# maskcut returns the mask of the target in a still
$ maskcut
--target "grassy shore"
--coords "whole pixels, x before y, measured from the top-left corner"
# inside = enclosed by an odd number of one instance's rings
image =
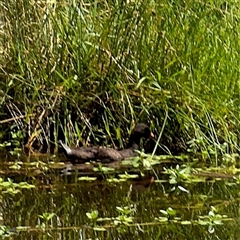
[[[136,122],[147,122],[157,136],[162,132],[158,152],[166,153],[185,152],[203,152],[208,155],[219,153],[230,153],[238,151],[240,91],[239,84],[240,49],[239,34],[240,11],[236,1],[173,1],[164,0],[158,1],[77,1],[73,0],[47,1],[14,0],[4,1],[0,0],[0,49],[1,53],[0,64],[0,99],[1,103],[0,114],[0,136],[1,142],[24,145],[38,149],[42,146],[49,146],[60,138],[72,143],[80,142],[95,144],[103,144],[122,147],[125,139]]]

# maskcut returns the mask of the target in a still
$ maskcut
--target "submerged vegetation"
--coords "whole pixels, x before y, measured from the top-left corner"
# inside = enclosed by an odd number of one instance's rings
[[[30,149],[34,148],[40,150],[44,146],[48,148],[62,138],[71,144],[79,141],[84,143],[112,145],[122,148],[125,144],[122,139],[128,136],[131,129],[136,122],[148,122],[155,133],[162,133],[156,153],[173,153],[187,151],[194,153],[205,153],[206,157],[220,153],[233,153],[239,150],[238,144],[240,111],[239,80],[240,51],[239,34],[239,7],[236,1],[170,1],[166,0],[156,1],[75,1],[71,0],[57,1],[32,1],[28,0],[18,1],[0,1],[0,48],[1,54],[0,67],[0,131],[1,147],[10,144],[14,147],[25,146]],[[149,147],[152,151],[155,143]]]

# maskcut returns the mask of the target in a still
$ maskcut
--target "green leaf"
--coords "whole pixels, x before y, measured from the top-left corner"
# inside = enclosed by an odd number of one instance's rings
[[[167,209],[167,213],[172,216],[175,216],[176,215],[176,211],[170,207]]]
[[[91,177],[88,176],[84,177],[79,177],[78,180],[81,181],[94,181],[98,178],[96,177]]]
[[[181,224],[184,225],[191,225],[193,223],[190,221],[182,221]]]
[[[93,230],[98,231],[105,231],[107,230],[103,227],[93,227]]]

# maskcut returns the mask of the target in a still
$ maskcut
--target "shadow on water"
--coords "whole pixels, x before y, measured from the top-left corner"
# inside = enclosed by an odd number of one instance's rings
[[[62,162],[54,163],[49,155],[16,161],[9,159],[1,164],[1,195],[0,234],[15,239],[37,239],[41,238],[48,239],[240,239],[240,232],[238,223],[239,217],[239,177],[234,178],[232,174],[213,171],[197,171],[192,169],[175,159],[163,159],[157,164],[130,166],[126,164],[110,164],[100,165],[96,163],[90,164],[81,164],[74,166]]]

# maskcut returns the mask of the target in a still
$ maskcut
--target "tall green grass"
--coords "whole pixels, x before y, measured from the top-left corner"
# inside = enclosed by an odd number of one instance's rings
[[[85,143],[124,146],[123,138],[127,137],[135,122],[148,122],[155,133],[163,132],[160,142],[162,152],[188,151],[225,152],[238,152],[239,118],[239,68],[240,62],[239,21],[240,15],[237,1],[170,1],[166,0],[146,2],[142,0],[128,1],[77,1],[73,0],[47,1],[14,0],[0,1],[0,51],[2,52],[0,60],[1,69],[0,95],[1,107],[0,112],[2,139],[11,139],[11,133],[20,130],[23,134],[22,142],[30,148],[38,142],[38,146],[47,145],[62,138],[71,143],[79,141]],[[163,126],[163,120],[167,119]]]

